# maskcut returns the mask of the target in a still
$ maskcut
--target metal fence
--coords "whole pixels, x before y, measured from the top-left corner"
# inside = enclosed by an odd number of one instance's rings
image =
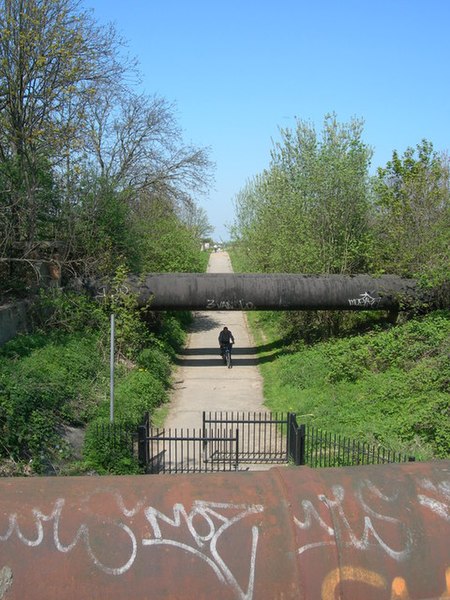
[[[239,432],[237,429],[234,434],[231,430],[219,429],[178,430],[155,428],[150,427],[147,432],[142,426],[139,433],[139,462],[145,469],[147,473],[190,473],[224,471],[234,471],[239,469]]]
[[[305,428],[305,449],[304,462],[302,463],[314,468],[321,467],[355,466],[359,465],[397,463],[415,461],[414,457],[408,456],[404,454],[386,449],[384,447],[353,440],[347,437],[329,433],[315,427],[309,426]]]
[[[377,446],[356,441],[346,437],[332,434],[315,427],[298,424],[294,413],[203,412],[203,428],[196,430],[160,429],[151,427],[148,415],[138,430],[138,443],[139,463],[149,473],[183,473],[248,470],[250,464],[282,464],[307,465],[314,468],[376,464],[413,461],[412,457]]]
[[[137,438],[136,433],[136,426],[133,426],[127,423],[126,424],[118,422],[112,423],[108,423],[98,423],[95,425],[96,437],[97,442],[101,446],[103,442],[108,452],[113,454],[120,453],[124,455],[135,456],[135,447]]]

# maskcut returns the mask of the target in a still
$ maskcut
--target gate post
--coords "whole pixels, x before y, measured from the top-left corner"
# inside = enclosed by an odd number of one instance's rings
[[[202,445],[203,459],[205,463],[208,463],[208,457],[207,448],[208,442],[207,438],[206,421],[206,411],[202,411],[202,439],[203,437]]]
[[[288,413],[288,425],[287,448],[288,460],[291,458],[296,466],[304,465],[306,461],[305,454],[305,424],[298,426],[295,413]]]
[[[287,460],[293,460],[297,465],[296,456],[297,425],[295,413],[288,412],[287,417]]]
[[[297,431],[297,451],[298,465],[305,465],[306,463],[305,449],[306,433],[306,428],[305,424],[301,424]]]
[[[143,425],[138,425],[138,461],[140,466],[146,468],[148,464],[149,460],[149,450],[147,430],[147,424]]]

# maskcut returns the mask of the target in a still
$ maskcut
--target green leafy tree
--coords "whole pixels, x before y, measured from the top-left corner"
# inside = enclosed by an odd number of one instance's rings
[[[430,142],[424,140],[414,148],[408,148],[401,158],[395,150],[391,159],[384,168],[379,168],[374,184],[376,216],[375,221],[377,262],[380,269],[408,276],[423,277],[430,283],[439,283],[449,279],[450,271],[450,174],[448,158],[437,154]]]
[[[253,271],[274,272],[328,273],[348,274],[365,271],[370,264],[371,244],[371,232],[369,227],[370,203],[368,170],[372,151],[362,140],[363,122],[355,119],[347,124],[339,124],[335,115],[327,115],[320,137],[310,123],[298,121],[295,130],[281,129],[281,140],[273,147],[270,167],[246,186],[236,198],[237,216],[234,234],[239,239],[246,258],[246,263]],[[331,332],[336,330],[343,317],[324,313],[317,316],[289,314],[284,318],[289,334],[300,331],[304,333],[318,328]]]
[[[372,151],[362,140],[362,121],[354,120],[347,124],[339,124],[334,115],[326,116],[321,138],[310,124],[299,121],[295,130],[281,129],[281,140],[273,148],[270,168],[247,185],[237,198],[237,219],[236,232],[250,248],[255,268],[266,271],[280,270],[287,271],[331,273],[351,273],[363,270],[367,263],[370,246],[369,224],[368,169]]]
[[[118,39],[113,29],[103,29],[96,26],[88,13],[81,11],[77,0],[0,0],[0,161],[8,167],[2,171],[9,183],[0,198],[1,211],[10,226],[1,233],[8,237],[4,250],[7,254],[14,243],[26,241],[29,248],[42,234],[41,225],[48,215],[48,185],[42,185],[42,179],[48,171],[48,167],[60,164],[64,153],[75,143],[87,100],[99,85],[116,85],[125,68],[117,61]]]
[[[138,248],[138,261],[135,265],[135,270],[142,272],[190,272],[203,271],[203,264],[200,257],[201,240],[194,233],[179,217],[167,200],[154,198],[151,202],[148,198],[146,204],[135,217],[134,227]]]

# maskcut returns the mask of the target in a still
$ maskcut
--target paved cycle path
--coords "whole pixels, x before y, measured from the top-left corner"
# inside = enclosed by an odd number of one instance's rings
[[[194,313],[194,321],[191,327],[186,348],[180,356],[180,364],[175,373],[175,384],[170,403],[169,411],[164,427],[175,429],[199,429],[202,425],[202,411],[253,411],[260,412],[267,410],[263,405],[263,383],[259,372],[253,340],[249,331],[245,313],[241,311],[206,311]],[[219,354],[218,335],[225,324],[232,332],[236,341],[232,351],[233,368],[229,369],[224,365]],[[208,272],[217,273],[232,273],[231,263],[227,252],[217,252],[210,255]]]

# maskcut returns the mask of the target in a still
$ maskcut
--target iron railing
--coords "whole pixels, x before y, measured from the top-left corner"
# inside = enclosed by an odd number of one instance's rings
[[[398,463],[415,461],[414,457],[373,444],[357,441],[347,437],[330,433],[309,425],[305,430],[305,454],[303,463],[313,468],[322,467],[355,466],[360,465]]]
[[[280,464],[307,465],[314,468],[376,464],[413,461],[414,458],[376,445],[356,441],[346,437],[332,434],[311,425],[298,424],[295,413],[203,412],[203,427],[198,430],[171,430],[151,428],[148,414],[138,430],[138,441],[139,463],[149,473],[166,473],[226,471],[239,470],[239,465],[260,464]]]
[[[235,471],[239,469],[239,431],[235,430],[234,435],[231,430],[219,429],[212,430],[198,429],[173,429],[151,428],[147,429],[140,425],[138,433],[139,463],[149,473],[190,473],[224,471]]]

